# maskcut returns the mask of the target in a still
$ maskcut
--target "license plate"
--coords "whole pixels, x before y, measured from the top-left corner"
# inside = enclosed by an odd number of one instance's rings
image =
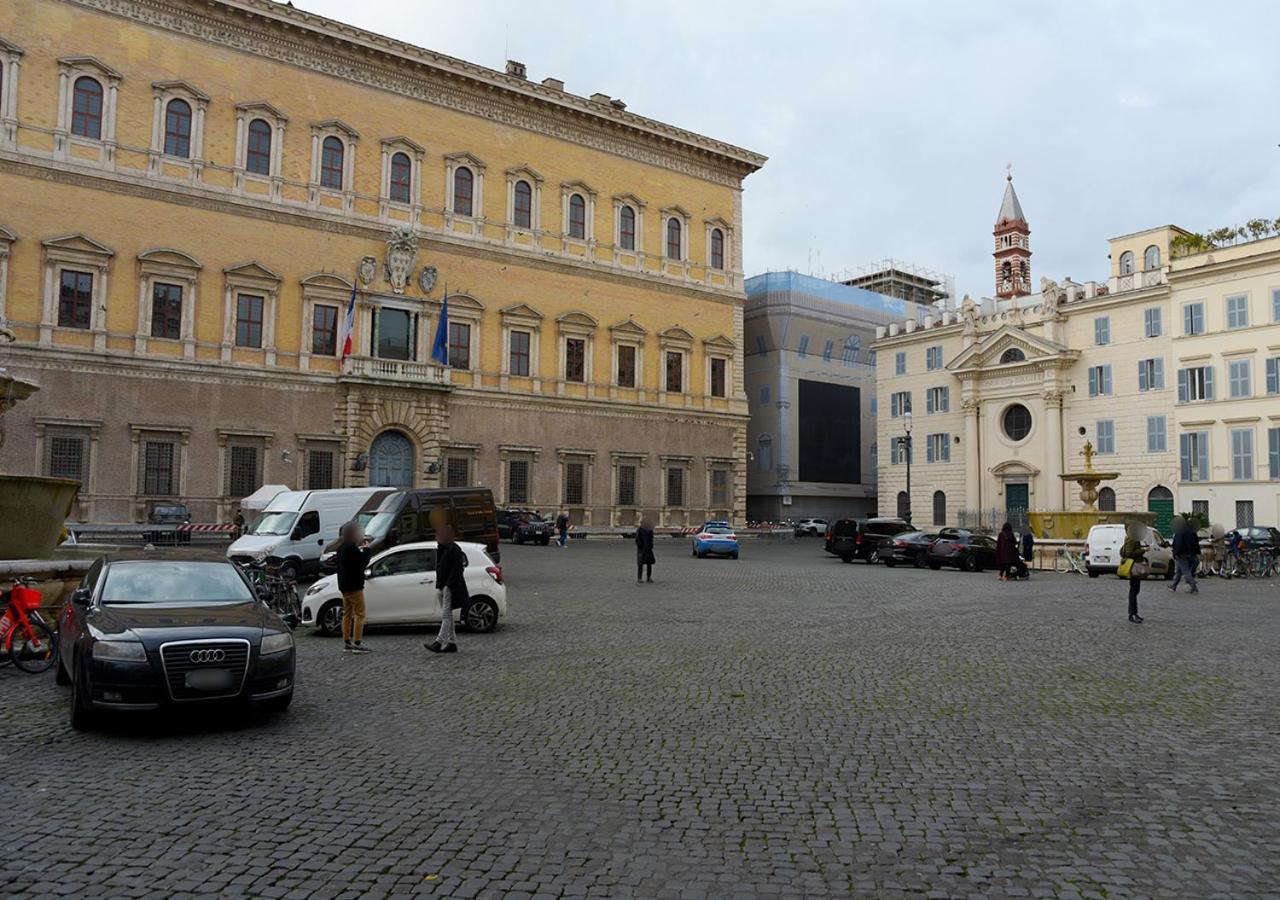
[[[208,691],[226,690],[230,689],[233,683],[233,676],[230,670],[222,669],[200,669],[186,673],[185,679],[186,687],[193,690]]]

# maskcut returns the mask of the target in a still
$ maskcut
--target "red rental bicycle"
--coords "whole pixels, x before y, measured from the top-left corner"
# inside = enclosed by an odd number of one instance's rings
[[[31,588],[33,581],[17,577],[10,590],[0,594],[0,599],[3,603],[3,613],[0,617],[0,645],[7,660],[23,671],[34,674],[41,673],[51,668],[57,660],[57,639],[55,634],[37,613],[42,597],[40,592]]]

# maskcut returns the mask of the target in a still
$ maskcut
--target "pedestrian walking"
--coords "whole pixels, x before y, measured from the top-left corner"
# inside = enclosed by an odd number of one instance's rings
[[[362,642],[365,614],[365,601],[364,597],[365,573],[371,554],[368,541],[357,522],[350,521],[343,525],[340,532],[341,542],[336,554],[338,588],[341,593],[343,606],[342,631],[344,652],[364,653],[371,652]]]
[[[1129,579],[1128,598],[1128,618],[1131,623],[1140,624],[1144,619],[1138,614],[1138,598],[1142,583],[1147,574],[1146,552],[1148,548],[1143,539],[1143,524],[1134,522],[1128,526],[1126,539],[1120,551],[1121,562],[1118,574]]]
[[[1176,523],[1176,531],[1173,539],[1172,548],[1176,570],[1174,577],[1169,587],[1170,591],[1176,592],[1180,582],[1185,580],[1192,594],[1198,593],[1199,590],[1195,573],[1199,565],[1200,545],[1198,533],[1194,523],[1190,520],[1182,519]]]
[[[453,610],[465,608],[470,596],[465,582],[466,556],[455,542],[452,524],[444,523],[437,528],[436,595],[440,608],[441,622],[436,641],[424,645],[427,649],[437,653],[458,653],[455,641]]]
[[[569,528],[569,517],[567,511],[561,511],[557,517],[555,524],[556,529],[558,533],[558,546],[562,549],[567,548],[567,536]]]
[[[1000,580],[1007,581],[1012,573],[1016,578],[1021,563],[1018,554],[1017,542],[1010,523],[1006,522],[1003,526],[997,538],[996,559]]]
[[[1022,558],[1029,567],[1032,564],[1034,556],[1034,537],[1030,527],[1021,535],[1021,554]]]
[[[235,537],[238,538],[243,536],[245,531],[246,521],[242,510],[237,510],[236,514],[233,521],[235,530]]]
[[[637,551],[637,584],[646,581],[653,584],[652,569],[655,562],[653,524],[649,519],[643,518],[636,530],[635,540]]]

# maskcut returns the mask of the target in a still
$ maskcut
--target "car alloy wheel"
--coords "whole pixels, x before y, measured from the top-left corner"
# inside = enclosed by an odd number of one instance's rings
[[[865,560],[870,564],[877,564],[880,560],[878,549],[872,549]]]
[[[489,633],[495,629],[498,621],[498,609],[495,603],[490,598],[481,597],[472,599],[463,611],[462,618],[469,631],[476,633]]]
[[[926,554],[920,553],[914,557],[914,563],[916,568],[924,568],[929,564],[925,555]]]
[[[328,636],[336,636],[341,634],[343,614],[343,608],[340,600],[331,600],[322,607],[317,616],[317,624],[322,633]]]
[[[978,571],[979,567],[976,558],[972,555],[966,555],[962,560],[961,567],[964,571],[970,573]]]

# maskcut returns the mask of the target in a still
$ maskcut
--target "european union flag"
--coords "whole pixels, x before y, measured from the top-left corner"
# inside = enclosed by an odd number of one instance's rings
[[[446,289],[431,354],[431,358],[442,365],[448,365],[449,361],[448,348],[448,297]]]

